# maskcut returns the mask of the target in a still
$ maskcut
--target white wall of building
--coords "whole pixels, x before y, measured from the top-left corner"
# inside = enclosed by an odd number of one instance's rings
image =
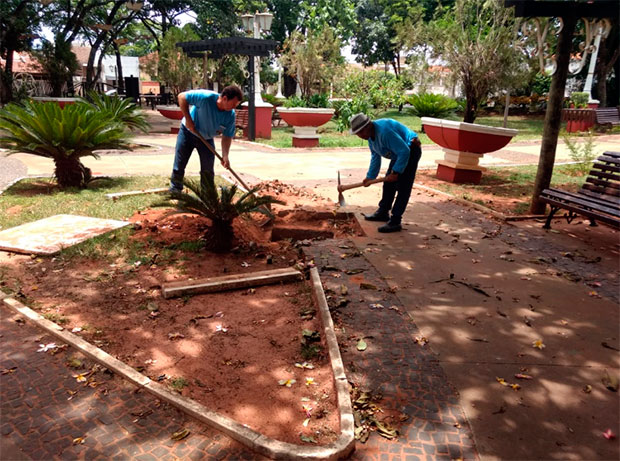
[[[133,75],[133,77],[140,77],[139,62],[139,57],[121,56],[121,61],[123,77],[129,77]],[[105,55],[102,64],[105,75],[102,79],[107,81],[116,80],[118,74],[116,56],[112,55]]]

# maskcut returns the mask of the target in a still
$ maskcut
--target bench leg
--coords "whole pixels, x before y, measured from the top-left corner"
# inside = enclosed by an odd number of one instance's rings
[[[551,206],[551,209],[546,221],[546,222],[543,226],[544,229],[549,229],[551,228],[550,224],[552,219],[554,215],[559,209],[558,207]]]
[[[591,228],[592,227],[598,227],[598,225],[595,220],[596,219],[590,218],[589,219]]]

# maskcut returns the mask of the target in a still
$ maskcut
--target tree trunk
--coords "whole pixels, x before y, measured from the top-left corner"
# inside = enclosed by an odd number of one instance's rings
[[[212,225],[207,230],[205,237],[205,247],[209,250],[218,253],[227,253],[232,247],[233,237],[234,235],[232,225],[232,221],[222,220],[212,220]]]
[[[507,126],[507,120],[509,112],[510,98],[510,90],[507,90],[506,93],[504,108],[503,125],[504,128],[508,127]]]
[[[544,128],[538,167],[530,209],[531,214],[543,214],[547,205],[538,199],[543,190],[549,187],[553,171],[558,136],[561,123],[561,113],[562,109],[573,35],[575,29],[576,21],[575,17],[563,17],[564,26],[559,36],[556,53],[557,57],[557,69],[553,76],[549,93],[547,109],[545,117]]]
[[[115,42],[113,46],[115,52],[116,60],[117,74],[116,72],[117,80],[117,84],[119,93],[125,93],[124,81],[122,67],[122,61],[120,51],[118,46]]]
[[[64,189],[72,187],[77,188],[85,188],[92,177],[91,170],[82,164],[79,157],[70,156],[54,159],[55,165],[55,173],[59,186]]]
[[[466,99],[466,106],[464,114],[464,122],[469,123],[474,123],[476,117],[477,109],[477,102],[474,98],[470,98],[469,95]]]
[[[8,47],[6,60],[4,69],[0,69],[0,103],[4,105],[12,101],[13,99],[13,70],[12,72],[13,64],[13,58],[14,50],[12,47]]]

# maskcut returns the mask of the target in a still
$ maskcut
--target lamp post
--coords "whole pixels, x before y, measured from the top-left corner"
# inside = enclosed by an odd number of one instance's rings
[[[244,29],[253,33],[253,38],[260,39],[260,30],[268,31],[270,30],[273,17],[271,13],[266,12],[262,13],[258,13],[253,14],[245,14],[241,17]],[[254,77],[254,95],[253,95],[256,106],[259,107],[265,104],[262,99],[260,88],[260,60],[258,56],[254,56],[254,66],[255,70]]]

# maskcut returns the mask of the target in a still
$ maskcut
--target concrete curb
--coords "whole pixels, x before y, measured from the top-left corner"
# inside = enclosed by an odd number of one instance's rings
[[[317,447],[296,445],[279,441],[265,436],[231,419],[210,410],[197,402],[174,393],[115,358],[53,322],[46,319],[28,307],[4,293],[0,293],[0,299],[9,308],[31,321],[38,327],[74,348],[115,373],[158,398],[167,402],[200,421],[222,432],[253,450],[272,459],[295,460],[333,460],[345,458],[353,451],[355,443],[354,434],[354,424],[348,386],[343,366],[326,300],[317,270],[313,267],[312,274],[313,293],[318,305],[329,352],[331,364],[334,375],[340,417],[341,433],[337,441],[329,445]]]

